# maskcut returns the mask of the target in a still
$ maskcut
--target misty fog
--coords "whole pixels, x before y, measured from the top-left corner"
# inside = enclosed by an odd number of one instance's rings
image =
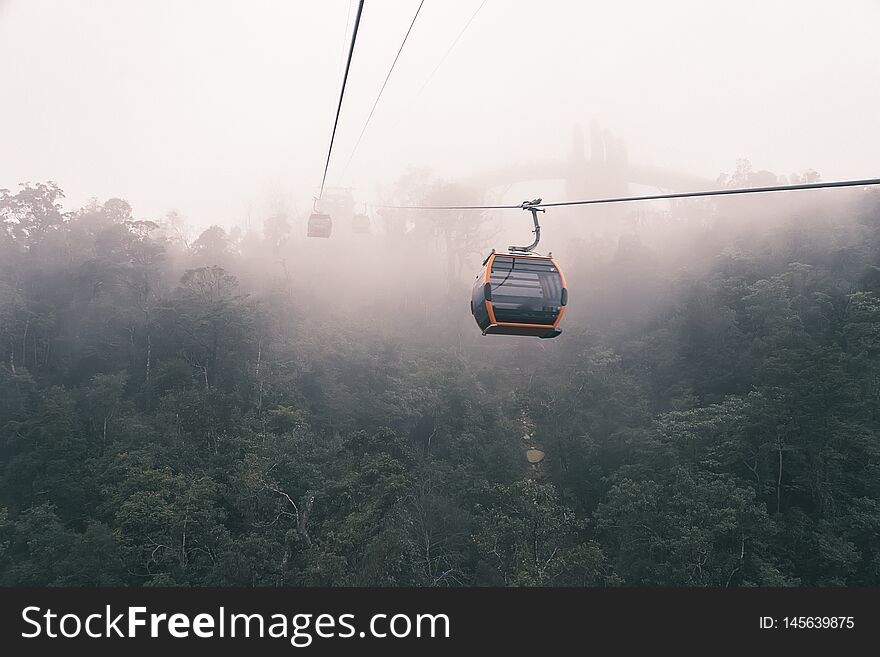
[[[482,335],[469,308],[472,284],[488,254],[533,241],[530,213],[490,206],[831,181],[880,175],[880,51],[876,48],[877,1],[740,3],[427,0],[357,151],[352,151],[419,1],[367,1],[324,191],[320,187],[356,3],[347,1],[0,1],[0,537],[0,585],[298,586],[723,586],[876,585],[880,578],[877,533],[880,526],[880,192],[876,186],[546,208],[538,253],[552,254],[565,274],[569,298],[556,340]],[[333,218],[330,239],[306,237],[315,210]],[[464,204],[479,209],[415,209]]]
[[[355,157],[346,168],[351,151],[418,1],[372,2],[364,12],[328,184],[355,187],[357,201],[376,202],[411,167],[426,167],[442,178],[458,183],[510,164],[562,160],[569,153],[572,130],[596,122],[627,142],[631,162],[687,173],[710,181],[746,157],[758,168],[785,175],[813,167],[827,180],[875,174],[880,140],[877,122],[880,94],[875,81],[880,64],[874,31],[880,12],[877,2],[748,2],[722,6],[682,0],[669,3],[488,0],[445,60],[443,55],[480,3],[476,0],[426,3]],[[230,2],[5,0],[0,3],[0,71],[2,75],[0,187],[51,179],[66,191],[65,209],[74,210],[93,198],[126,198],[139,218],[156,219],[175,208],[195,226],[257,226],[277,201],[306,213],[318,188],[340,84],[346,36],[356,8],[347,0]],[[536,196],[562,201],[565,190],[536,178],[513,201]]]

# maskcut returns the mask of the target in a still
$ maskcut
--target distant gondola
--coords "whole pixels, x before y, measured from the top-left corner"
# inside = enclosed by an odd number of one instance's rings
[[[332,220],[328,213],[319,211],[318,206],[319,198],[315,197],[313,203],[313,210],[309,217],[307,227],[307,237],[329,238],[332,231]]]
[[[366,213],[366,207],[365,205],[364,212],[356,214],[352,217],[352,232],[359,234],[369,234],[371,231],[371,221],[369,217]]]
[[[564,276],[556,261],[550,255],[544,256],[533,253],[540,239],[540,229],[536,213],[542,210],[533,206],[542,200],[538,199],[523,203],[523,208],[532,212],[535,228],[535,241],[527,247],[509,247],[509,253],[504,254],[492,252],[483,263],[483,268],[474,283],[471,302],[471,311],[483,334],[530,336],[542,338],[554,338],[561,334],[561,329],[557,328],[565,309],[568,293]]]
[[[332,221],[330,215],[324,213],[314,212],[309,216],[308,223],[307,237],[329,238],[332,231]]]

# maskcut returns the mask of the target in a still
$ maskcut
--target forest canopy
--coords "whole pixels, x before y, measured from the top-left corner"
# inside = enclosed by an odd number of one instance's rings
[[[469,281],[491,244],[493,218],[386,215],[384,234],[305,243],[304,219],[282,208],[249,230],[209,227],[192,240],[184,218],[136,219],[126,200],[110,199],[65,213],[62,189],[49,181],[0,192],[0,584],[33,586],[142,585],[610,586],[615,585],[750,586],[877,585],[880,571],[880,195],[866,191],[808,192],[796,199],[773,197],[673,204],[667,211],[620,217],[618,232],[582,227],[557,256],[565,268],[571,295],[561,337],[553,340],[481,337],[467,309]],[[448,184],[408,185],[411,198],[463,198],[468,190]],[[546,454],[537,464],[525,458],[531,448]]]

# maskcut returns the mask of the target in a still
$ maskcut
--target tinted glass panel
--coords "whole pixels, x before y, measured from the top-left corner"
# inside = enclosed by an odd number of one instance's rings
[[[492,264],[490,279],[492,286],[492,303],[497,321],[533,324],[553,324],[561,309],[562,283],[560,273],[551,261],[528,258],[516,258],[508,256],[496,256]]]

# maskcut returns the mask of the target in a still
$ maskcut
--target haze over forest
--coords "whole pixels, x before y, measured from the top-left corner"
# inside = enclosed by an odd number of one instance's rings
[[[828,179],[859,178],[876,169],[880,91],[874,82],[880,65],[874,30],[880,19],[880,2],[855,0],[841,4],[752,0],[722,7],[686,0],[663,3],[488,0],[445,60],[447,49],[481,2],[477,0],[426,2],[350,167],[345,165],[419,1],[372,2],[364,11],[328,184],[355,187],[358,201],[377,202],[407,169],[429,167],[437,176],[454,182],[512,162],[554,160],[569,150],[573,126],[596,122],[626,140],[631,161],[689,173],[710,180],[748,157],[757,168],[787,175],[811,167]],[[55,180],[65,191],[64,209],[76,210],[91,199],[126,198],[138,219],[158,219],[174,208],[201,230],[213,224],[259,228],[262,218],[282,202],[290,211],[307,212],[319,185],[341,79],[347,24],[351,28],[357,3],[262,0],[255,2],[151,0],[68,2],[53,0],[0,0],[0,72],[2,76],[0,186],[12,189],[20,182]],[[507,200],[538,196],[561,201],[565,190],[537,180]]]
[[[547,200],[878,177],[877,2],[734,5],[488,1],[433,76],[432,71],[480,2],[426,3],[369,129],[346,172],[347,159],[418,2],[367,2],[328,182],[328,199],[350,186],[350,200],[334,205],[331,239],[305,237],[339,92],[347,2],[0,2],[0,69],[4,76],[0,170],[0,585],[772,586],[875,585],[880,581],[880,191],[873,187],[547,210],[539,251],[554,252],[570,290],[560,338],[481,336],[468,307],[473,279],[489,250],[530,242],[530,217],[523,211],[416,211],[363,204],[436,205],[515,203],[541,195]],[[355,232],[354,216],[367,211],[370,232]]]

